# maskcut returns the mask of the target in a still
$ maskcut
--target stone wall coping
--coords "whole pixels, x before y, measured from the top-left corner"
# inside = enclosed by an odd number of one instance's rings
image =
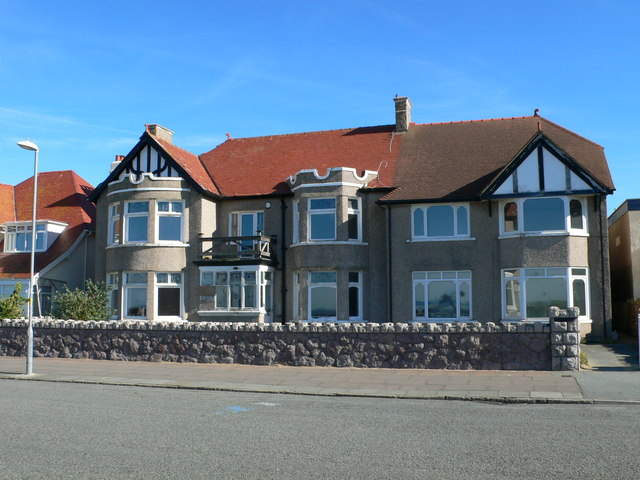
[[[33,321],[33,328],[50,329],[108,330],[172,331],[179,332],[202,331],[242,332],[335,333],[407,334],[424,334],[515,333],[544,333],[549,334],[552,330],[552,324],[538,322],[484,323],[479,322],[457,323],[342,323],[290,322],[285,324],[275,323],[240,322],[165,322],[133,321],[88,321],[60,320],[48,318],[38,318]],[[27,328],[28,319],[0,319],[0,328]],[[574,318],[567,318],[568,322],[555,320],[553,330],[565,332],[574,330],[569,326],[558,326],[557,323],[569,323]]]

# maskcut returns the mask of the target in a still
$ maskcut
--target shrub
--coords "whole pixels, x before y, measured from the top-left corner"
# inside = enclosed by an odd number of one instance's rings
[[[21,296],[22,287],[22,283],[16,283],[13,293],[8,297],[4,299],[0,299],[0,319],[16,319],[24,316],[23,311],[24,305],[28,302],[28,298]]]
[[[60,319],[87,320],[103,321],[111,319],[113,313],[110,307],[110,292],[107,288],[105,282],[95,282],[87,280],[85,290],[77,289],[72,291],[65,287],[65,291],[55,295],[53,299],[52,312],[52,317]]]

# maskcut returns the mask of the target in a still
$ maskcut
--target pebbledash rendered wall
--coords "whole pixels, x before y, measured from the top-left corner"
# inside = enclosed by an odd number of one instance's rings
[[[422,324],[364,323],[328,324],[306,323],[272,324],[244,323],[157,323],[118,321],[106,322],[83,322],[68,320],[38,320],[34,322],[34,356],[139,361],[156,361],[272,365],[454,369],[559,370],[579,370],[579,335],[576,309],[561,310],[551,307],[549,324],[537,323],[494,324],[490,323]],[[0,324],[0,355],[9,356],[24,355],[26,320],[2,320]]]

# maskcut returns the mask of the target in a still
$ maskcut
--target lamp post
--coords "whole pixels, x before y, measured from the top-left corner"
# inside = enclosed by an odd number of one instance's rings
[[[28,309],[27,348],[26,359],[26,375],[33,375],[33,348],[34,344],[33,331],[33,298],[35,282],[34,280],[35,260],[36,230],[36,219],[38,168],[38,145],[28,140],[18,142],[17,145],[22,148],[34,152],[34,170],[33,193],[32,227],[31,230],[31,247],[30,270]]]

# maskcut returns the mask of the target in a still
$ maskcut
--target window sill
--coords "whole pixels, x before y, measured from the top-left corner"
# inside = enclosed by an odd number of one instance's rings
[[[474,237],[426,237],[424,238],[419,238],[407,239],[405,243],[412,243],[433,242],[439,242],[462,241],[472,241],[477,239]]]
[[[525,322],[528,323],[548,323],[550,319],[546,318],[529,318],[521,319],[510,318],[506,319],[503,319],[499,321],[504,324],[513,323]],[[593,319],[582,316],[578,318],[580,324],[593,324]]]
[[[293,243],[289,246],[291,247],[313,245],[361,245],[368,246],[368,242],[356,241],[344,241],[328,240],[326,241],[312,241]]]
[[[247,316],[266,315],[266,311],[254,310],[198,310],[197,313],[201,316]]]
[[[183,248],[191,246],[187,243],[175,242],[163,242],[155,243],[143,242],[135,243],[131,242],[133,243],[115,244],[109,245],[105,248],[109,249],[113,248],[134,247],[178,247]]]
[[[520,238],[527,237],[534,237],[557,236],[562,236],[585,237],[589,237],[589,234],[584,232],[557,231],[556,231],[552,232],[534,232],[516,233],[512,234],[510,233],[506,234],[504,233],[499,236],[498,239]]]
[[[410,323],[432,323],[436,324],[455,323],[471,323],[475,321],[470,318],[457,318],[455,319],[413,319]]]

